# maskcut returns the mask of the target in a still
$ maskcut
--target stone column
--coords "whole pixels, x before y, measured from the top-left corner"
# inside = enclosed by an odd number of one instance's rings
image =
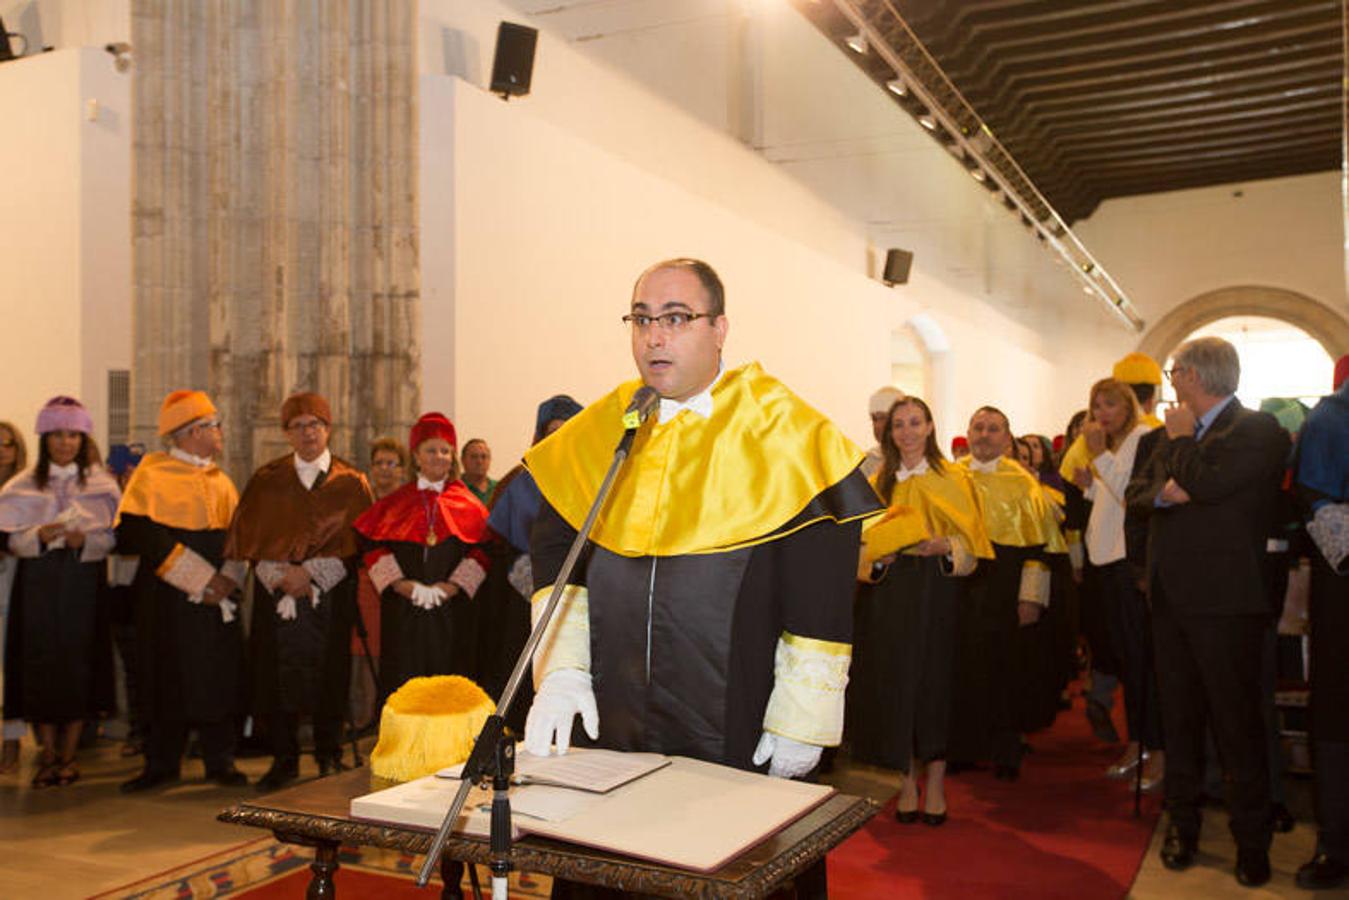
[[[316,390],[328,397],[334,412],[333,450],[360,465],[370,440],[383,433],[405,434],[419,406],[416,64],[414,0],[203,0],[186,4],[133,0],[132,42],[136,49],[133,200],[136,346],[133,371],[133,428],[137,439],[154,441],[154,418],[164,393],[183,386],[210,390],[226,422],[225,465],[238,480],[286,448],[278,423],[279,403],[293,390]]]

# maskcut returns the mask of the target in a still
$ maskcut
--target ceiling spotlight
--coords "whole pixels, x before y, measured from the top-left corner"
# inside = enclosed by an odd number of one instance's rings
[[[930,113],[924,113],[918,117],[919,124],[930,131],[935,131],[937,128],[937,123],[935,117]]]
[[[1003,198],[1003,204],[1007,210],[1015,210],[1017,206],[1014,200],[1010,196],[1006,195]]]
[[[860,32],[845,39],[845,43],[850,49],[859,54],[865,54],[868,49],[868,45],[867,40],[864,34]]]
[[[907,85],[902,79],[897,77],[887,82],[886,85],[887,90],[900,97],[904,97],[909,95],[909,89]]]

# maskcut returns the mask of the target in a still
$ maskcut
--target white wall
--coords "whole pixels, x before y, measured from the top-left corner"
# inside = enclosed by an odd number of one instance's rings
[[[1146,317],[1153,322],[1184,301],[1220,287],[1247,285],[1271,286],[1297,291],[1349,317],[1349,298],[1346,294],[1343,212],[1339,171],[1108,200],[1088,219],[1074,227],[1100,260],[1125,286]]]
[[[4,212],[0,217],[0,271],[4,272],[3,303],[5,328],[0,329],[0,359],[4,359],[6,376],[0,383],[0,418],[13,419],[24,431],[33,459],[35,447],[32,429],[37,410],[51,396],[62,393],[77,396],[90,408],[103,449],[107,445],[106,386],[108,368],[130,368],[130,93],[128,77],[114,72],[110,56],[97,50],[66,50],[0,65],[0,121],[25,124],[10,130],[0,145],[0,169],[6,186]],[[96,119],[89,121],[90,101],[98,101]]]
[[[28,54],[38,54],[46,45],[58,50],[88,46],[99,47],[115,42],[130,42],[131,0],[0,0],[0,14],[9,32],[22,34],[28,41]],[[23,48],[17,41],[13,49],[17,52]]]

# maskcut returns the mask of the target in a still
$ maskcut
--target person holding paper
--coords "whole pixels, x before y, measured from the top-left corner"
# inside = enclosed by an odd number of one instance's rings
[[[926,792],[922,822],[937,827],[945,822],[947,810],[944,781],[957,622],[965,577],[974,571],[978,558],[993,559],[993,550],[984,529],[982,512],[968,471],[947,461],[937,445],[931,411],[923,400],[910,396],[893,403],[881,442],[882,464],[873,481],[879,495],[890,503],[885,517],[864,530],[858,602],[852,704],[848,716],[853,759],[897,769],[905,774],[896,808],[897,821],[907,824],[919,821],[918,781],[913,770],[915,758],[926,767]]]
[[[629,381],[587,408],[525,454],[525,462],[544,499],[531,539],[535,611],[542,609],[623,432],[623,410],[643,382],[661,394],[659,412],[638,431],[632,452],[591,535],[592,548],[577,568],[533,665],[537,694],[527,719],[525,742],[531,753],[566,752],[578,714],[590,740],[605,748],[681,755],[783,777],[804,776],[816,767],[823,748],[840,742],[852,635],[852,594],[862,519],[883,507],[859,468],[864,454],[828,421],[755,364],[727,370],[720,359],[729,328],[722,284],[712,267],[696,259],[657,262],[637,279],[627,317],[639,380]]]

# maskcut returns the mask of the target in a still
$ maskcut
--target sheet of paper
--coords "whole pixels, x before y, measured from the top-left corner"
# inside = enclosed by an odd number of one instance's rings
[[[566,754],[558,756],[536,757],[517,744],[515,783],[521,785],[545,784],[599,793],[606,793],[622,785],[669,765],[669,757],[654,753],[628,753],[598,749],[574,748]],[[436,777],[458,779],[463,765],[456,765],[437,772]]]

